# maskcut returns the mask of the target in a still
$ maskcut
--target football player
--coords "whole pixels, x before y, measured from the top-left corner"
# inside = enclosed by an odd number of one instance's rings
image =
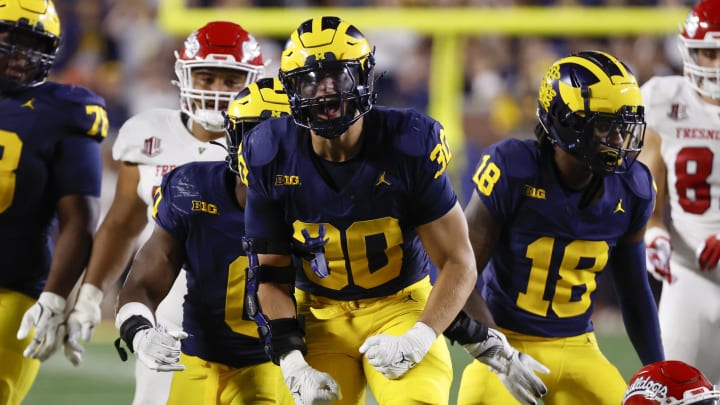
[[[720,392],[703,374],[700,370],[684,362],[676,360],[668,360],[649,364],[643,367],[631,377],[621,405],[720,405]]]
[[[154,231],[134,259],[129,275],[119,295],[116,323],[122,337],[143,365],[159,371],[186,371],[168,374],[173,378],[168,404],[274,404],[275,385],[279,380],[279,370],[270,361],[258,337],[257,328],[244,309],[245,270],[248,264],[243,248],[245,187],[240,180],[237,154],[242,135],[263,119],[288,115],[290,109],[286,96],[278,79],[264,78],[244,89],[230,104],[228,112],[228,162],[195,162],[180,166],[165,176],[153,204]],[[157,324],[155,313],[157,306],[170,289],[184,264],[188,286],[184,306],[183,332],[165,329]],[[178,346],[182,338],[182,356]]]
[[[633,74],[625,64],[604,52],[588,51],[569,56],[552,63],[539,87],[537,140],[506,139],[491,146],[484,152],[473,176],[475,191],[465,211],[479,268],[484,268],[482,292],[496,325],[504,332],[510,344],[535,358],[552,371],[542,378],[549,389],[544,403],[556,405],[576,404],[615,405],[621,402],[627,384],[616,367],[608,361],[598,347],[591,320],[598,279],[606,268],[616,284],[627,332],[642,363],[647,364],[664,359],[655,305],[646,274],[643,236],[647,221],[653,209],[654,193],[650,171],[642,164],[633,164],[642,147],[645,124],[640,90]],[[502,387],[501,381],[475,361],[463,371],[458,404],[516,404]]]
[[[67,320],[71,341],[90,338],[93,328],[100,320],[100,305],[104,291],[110,290],[127,266],[136,248],[136,243],[145,228],[151,228],[148,223],[153,203],[153,194],[160,184],[162,177],[178,165],[193,161],[217,161],[225,159],[226,153],[222,147],[212,145],[211,141],[225,141],[222,113],[236,94],[258,78],[264,67],[259,45],[254,37],[237,24],[223,21],[215,21],[207,24],[189,35],[176,58],[175,71],[180,92],[180,110],[154,109],[138,114],[124,123],[113,146],[113,158],[121,162],[114,200],[97,233],[88,268],[73,311]],[[136,361],[136,378],[135,405],[164,403],[169,391],[171,375],[166,373],[156,373]],[[156,314],[158,322],[172,329],[182,329],[182,303],[186,288],[185,275],[181,272]]]
[[[652,77],[642,88],[648,125],[646,144],[640,157],[650,168],[657,184],[657,203],[645,236],[648,260],[648,271],[664,282],[658,308],[663,343],[667,357],[684,361],[698,367],[715,384],[720,384],[720,351],[707,349],[717,345],[717,337],[720,333],[720,273],[718,266],[720,253],[720,114],[720,0],[702,0],[692,9],[678,38],[679,47],[684,60],[684,76]]]
[[[100,142],[106,135],[109,125],[103,99],[87,89],[45,81],[60,43],[61,25],[54,4],[48,0],[6,0],[0,8],[0,236],[0,256],[4,262],[0,275],[0,373],[0,404],[20,404],[32,385],[40,366],[63,342],[65,332],[63,320],[67,297],[86,266],[99,213],[99,197],[102,172]],[[68,345],[67,354],[76,364],[79,353]]]
[[[442,125],[417,111],[375,107],[373,48],[356,27],[336,17],[325,16],[303,22],[291,36],[281,58],[280,78],[290,99],[292,116],[260,123],[243,143],[243,159],[249,183],[245,215],[249,251],[248,308],[259,327],[260,335],[274,363],[279,364],[285,382],[277,397],[282,404],[364,404],[368,385],[379,403],[408,402],[447,404],[453,373],[446,341],[437,337],[452,323],[475,284],[476,271],[464,217],[445,170],[451,157]],[[486,357],[499,359],[512,351],[499,339],[490,339],[486,327],[481,340],[494,343],[481,350]],[[432,259],[440,271],[433,288],[428,280]]]

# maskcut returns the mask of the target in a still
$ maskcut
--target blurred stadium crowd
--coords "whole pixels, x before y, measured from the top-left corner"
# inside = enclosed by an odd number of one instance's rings
[[[167,35],[156,21],[158,0],[59,0],[56,4],[62,22],[63,40],[50,80],[86,86],[106,99],[111,127],[108,138],[103,144],[105,172],[103,187],[103,210],[108,208],[114,192],[116,162],[112,160],[110,152],[117,130],[127,118],[141,111],[156,107],[177,108],[179,91],[171,82],[174,78],[174,51],[181,48],[183,38]],[[560,57],[579,50],[596,49],[607,51],[629,64],[641,84],[654,75],[676,74],[682,71],[682,59],[677,48],[675,34],[665,37],[647,36],[631,37],[623,36],[563,38],[490,36],[468,37],[465,46],[465,70],[462,113],[465,136],[465,148],[453,153],[463,156],[468,168],[456,171],[459,196],[464,202],[470,194],[469,173],[484,147],[506,136],[532,138],[537,102],[537,86],[547,66]],[[384,72],[378,82],[379,104],[427,110],[431,39],[399,29],[392,32],[365,32],[370,42],[377,45],[378,72]],[[422,6],[444,7],[459,6],[495,7],[526,6],[691,6],[692,2],[677,0],[340,0],[333,1],[287,0],[186,0],[191,7],[292,7],[315,6],[346,7],[372,6],[377,7]],[[257,38],[261,43],[264,59],[270,61],[265,74],[272,75],[277,72],[280,53],[285,38]],[[601,301],[612,303],[611,293],[607,293],[609,299]],[[467,185],[459,179],[468,179]]]

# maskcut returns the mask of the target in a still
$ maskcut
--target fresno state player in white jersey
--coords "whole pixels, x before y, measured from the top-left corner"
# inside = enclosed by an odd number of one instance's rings
[[[224,142],[224,119],[220,111],[226,110],[233,97],[262,75],[264,66],[258,42],[239,25],[229,22],[211,22],[189,35],[181,51],[177,53],[175,69],[178,80],[173,82],[180,88],[180,110],[155,109],[134,116],[123,125],[113,146],[113,158],[122,162],[113,202],[97,233],[87,271],[74,308],[68,319],[69,331],[85,340],[90,340],[93,327],[101,321],[100,304],[104,294],[117,280],[131,259],[143,229],[152,224],[151,217],[153,194],[160,185],[162,176],[176,166],[193,161],[222,161],[228,155],[225,149],[210,142]],[[167,401],[172,375],[151,370],[136,362],[136,389],[133,404],[161,404]],[[169,293],[155,310],[157,322],[170,330],[182,330],[182,304],[187,290],[185,274],[181,272]]]
[[[720,353],[717,343],[720,332],[720,270],[717,265],[720,257],[720,80],[720,0],[702,0],[691,11],[679,36],[679,44],[684,60],[684,76],[656,77],[649,80],[642,88],[648,126],[643,150],[639,157],[651,169],[658,188],[656,206],[645,236],[647,248],[648,270],[659,280],[664,280],[658,311],[666,358],[684,361],[701,369],[714,384],[720,383]],[[671,222],[667,225],[663,220],[669,202]]]

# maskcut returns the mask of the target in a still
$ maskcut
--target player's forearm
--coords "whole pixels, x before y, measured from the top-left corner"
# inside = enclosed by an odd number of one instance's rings
[[[67,297],[82,273],[88,260],[92,246],[92,232],[88,229],[79,224],[77,226],[73,225],[67,227],[60,232],[56,241],[55,252],[52,259],[50,272],[45,287],[45,291],[53,292],[63,297]]]
[[[82,195],[69,195],[61,198],[58,202],[58,209],[59,229],[48,277],[44,290],[56,293],[63,297],[67,297],[80,277],[88,262],[93,242],[93,233],[97,225],[99,214],[99,198]]]
[[[641,361],[644,365],[657,361],[664,360],[664,354],[660,337],[660,331],[656,305],[648,283],[645,267],[644,243],[641,241],[631,243],[621,243],[617,245],[611,257],[611,262],[614,280],[618,290],[618,297],[627,333]]]
[[[134,252],[139,232],[125,230],[120,227],[106,226],[103,224],[97,233],[93,247],[87,271],[83,282],[92,284],[106,291],[118,280],[126,268],[130,261]]]
[[[285,318],[297,318],[297,311],[295,306],[295,302],[292,296],[292,286],[286,284],[268,283],[261,283],[258,288],[258,299],[263,313],[269,320]]]
[[[443,333],[464,306],[475,285],[477,274],[474,267],[468,262],[448,262],[441,270],[430,295],[425,308],[419,319],[419,321],[428,325],[439,335]]]

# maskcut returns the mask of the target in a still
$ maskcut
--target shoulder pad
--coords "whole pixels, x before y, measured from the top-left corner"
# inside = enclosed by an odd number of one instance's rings
[[[501,167],[503,174],[509,178],[522,179],[534,176],[538,173],[538,161],[540,158],[541,151],[534,140],[523,140],[512,138],[507,138],[492,145],[485,150],[482,155],[490,154],[493,161]]]
[[[266,165],[274,159],[281,147],[281,141],[287,140],[289,144],[292,139],[296,139],[297,128],[301,128],[292,121],[291,116],[281,117],[281,118],[265,120],[252,129],[243,141],[242,148],[247,164],[253,167],[258,167]],[[281,136],[286,139],[281,139]]]
[[[681,76],[656,76],[649,79],[646,83],[641,86],[641,91],[643,103],[647,115],[649,108],[652,112],[651,106],[658,105],[664,105],[672,101],[677,99],[678,95],[682,92],[686,82],[685,78]]]
[[[166,139],[175,137],[175,131],[170,124],[176,119],[180,127],[180,110],[162,109],[158,108],[144,111],[133,116],[126,120],[120,128],[112,148],[113,160],[139,163],[146,162],[149,158],[142,153],[146,139],[152,136],[158,138],[163,142],[172,142]]]
[[[408,156],[415,157],[426,156],[440,143],[443,129],[439,122],[415,110],[409,109],[397,109],[385,108],[380,110],[386,113],[385,124],[381,131],[385,132],[389,135],[396,134],[393,139],[393,144],[396,150]]]
[[[74,131],[80,134],[89,136],[99,142],[103,140],[107,134],[109,127],[109,122],[104,99],[85,87],[69,85],[47,82],[47,87],[43,90],[49,92],[53,104],[60,104],[57,108],[61,110],[66,121],[66,125]]]
[[[653,191],[654,187],[652,175],[647,166],[640,161],[636,160],[634,164],[631,166],[630,171],[622,176],[624,180],[628,185],[632,193],[641,199],[648,200],[653,197]]]
[[[106,109],[106,104],[104,99],[92,91],[82,86],[70,85],[58,85],[54,90],[53,95],[57,98],[65,102],[71,102],[79,104],[94,105],[98,105]]]

